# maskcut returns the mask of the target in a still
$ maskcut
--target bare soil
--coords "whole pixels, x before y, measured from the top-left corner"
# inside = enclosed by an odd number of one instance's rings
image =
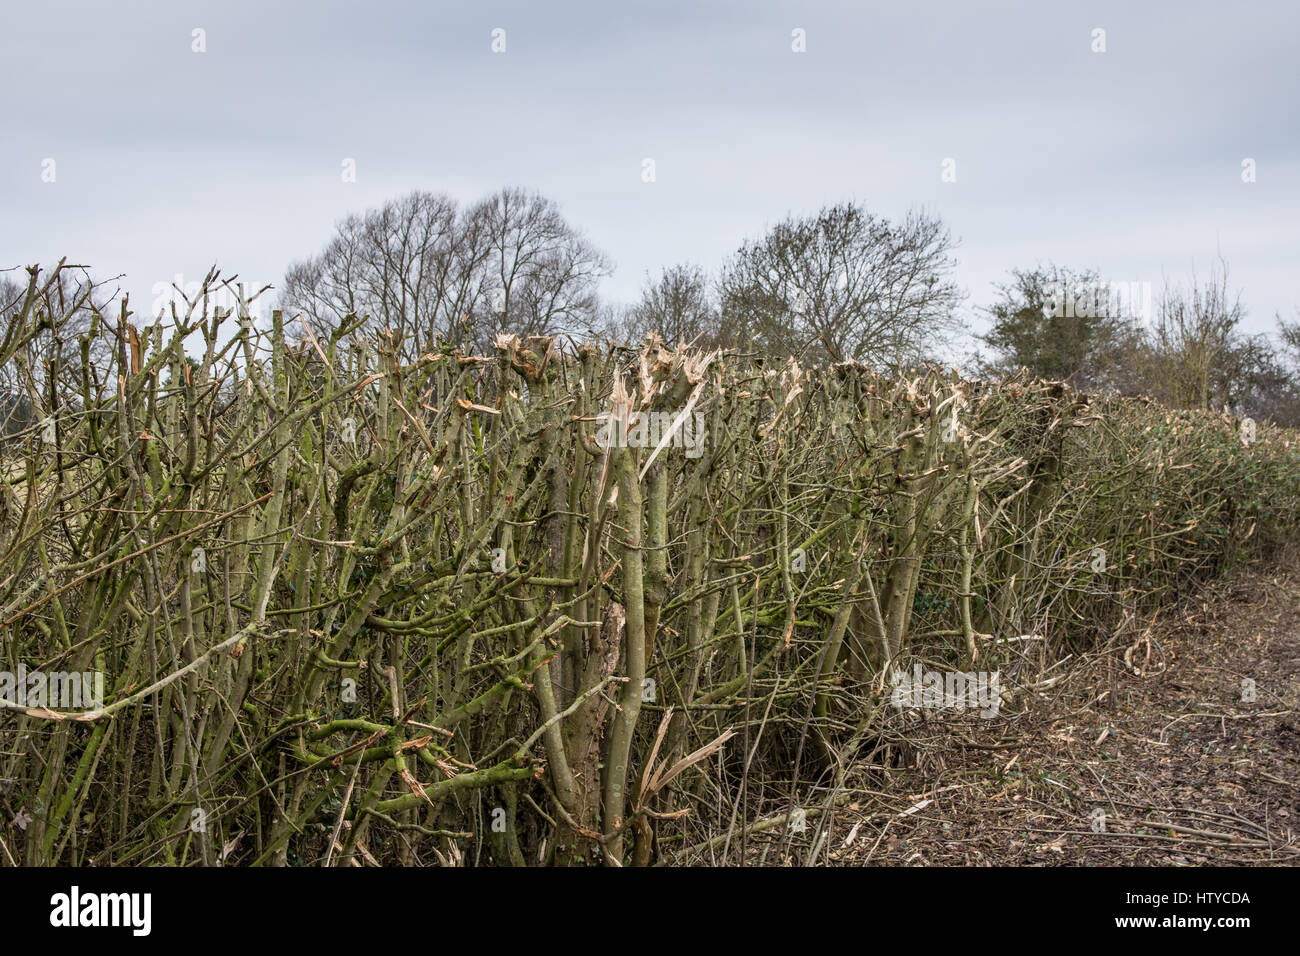
[[[1287,566],[1245,571],[1184,601],[1182,605],[1094,654],[1069,660],[1049,673],[1053,683],[1015,692],[996,720],[982,720],[970,713],[931,721],[929,739],[888,768],[869,761],[853,771],[846,789],[853,793],[828,816],[807,823],[808,849],[795,849],[788,862],[808,862],[810,848],[819,842],[815,862],[836,865],[1294,865],[1300,852],[1296,831],[1300,816],[1300,563]]]

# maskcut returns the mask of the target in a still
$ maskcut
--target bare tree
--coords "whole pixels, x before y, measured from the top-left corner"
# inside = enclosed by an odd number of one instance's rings
[[[1204,285],[1194,276],[1189,287],[1167,286],[1161,298],[1156,319],[1150,331],[1143,359],[1148,370],[1154,396],[1174,407],[1216,408],[1233,402],[1245,387],[1243,359],[1249,358],[1243,350],[1246,344],[1236,330],[1245,313],[1238,293],[1229,290],[1227,264],[1221,261]]]
[[[1280,313],[1274,315],[1278,330],[1278,334],[1284,354],[1291,363],[1300,368],[1300,309],[1296,309],[1296,320],[1288,321],[1282,318]]]
[[[920,359],[957,325],[954,310],[961,300],[960,289],[946,277],[953,265],[953,241],[940,219],[915,211],[896,224],[874,216],[858,205],[845,203],[825,208],[814,217],[788,219],[773,227],[763,239],[745,243],[724,270],[721,282],[724,326],[739,341],[751,340],[763,351],[795,354],[828,361],[856,360],[883,367]]]
[[[291,312],[300,312],[318,326],[331,328],[350,313],[367,317],[372,327],[393,329],[412,353],[428,347],[439,333],[454,338],[464,317],[474,312],[480,274],[487,252],[475,232],[472,215],[462,215],[451,198],[418,190],[359,216],[349,216],[337,225],[335,235],[319,255],[291,265],[285,279],[280,306]]]
[[[478,205],[469,216],[475,236],[481,237],[486,249],[479,302],[488,308],[476,316],[475,328],[483,348],[498,332],[511,332],[525,337],[577,330],[594,322],[597,307],[596,282],[611,271],[607,259],[566,222],[555,203],[535,193],[508,187]]]
[[[86,268],[61,261],[50,271],[30,267],[20,282],[14,269],[0,275],[0,379],[0,434],[9,434],[30,426],[38,409],[51,409],[58,382],[90,382],[93,394],[112,386],[103,376],[110,347],[102,336],[91,334],[99,315],[106,312],[117,290],[112,280],[96,280]],[[19,337],[27,320],[32,319],[27,336]],[[81,371],[88,358],[89,364],[84,377]]]
[[[691,264],[680,264],[664,268],[656,280],[647,276],[640,300],[626,311],[615,331],[626,342],[641,341],[649,331],[658,333],[669,346],[684,343],[702,348],[713,348],[722,344],[719,310],[710,289],[708,276],[702,268]]]
[[[291,313],[298,312],[321,328],[332,328],[351,313],[367,319],[368,325],[397,332],[407,357],[429,349],[440,335],[457,345],[484,347],[497,332],[508,330],[527,335],[554,332],[579,323],[595,309],[595,280],[608,270],[603,257],[570,227],[550,200],[515,189],[508,189],[464,210],[448,196],[417,191],[340,222],[332,239],[319,255],[290,265],[279,304]]]

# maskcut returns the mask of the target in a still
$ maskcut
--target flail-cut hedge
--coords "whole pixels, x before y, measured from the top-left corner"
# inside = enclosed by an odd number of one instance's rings
[[[997,670],[1015,639],[1036,634],[1043,665],[1142,623],[1188,585],[1284,544],[1300,518],[1300,461],[1289,437],[1271,426],[1129,400],[1091,400],[1054,382],[968,380],[934,367],[885,376],[852,364],[812,370],[649,342],[637,349],[501,338],[496,355],[465,356],[441,347],[404,366],[392,339],[361,341],[348,324],[289,345],[278,313],[266,329],[202,304],[146,328],[98,315],[80,336],[42,305],[36,272],[30,297],[5,323],[0,359],[31,418],[0,441],[0,668],[104,674],[103,706],[73,711],[12,701],[0,708],[0,802],[5,864],[641,864],[682,858],[755,820],[836,784],[889,720],[887,673],[920,657],[939,668]],[[109,364],[89,360],[96,342],[109,344]]]

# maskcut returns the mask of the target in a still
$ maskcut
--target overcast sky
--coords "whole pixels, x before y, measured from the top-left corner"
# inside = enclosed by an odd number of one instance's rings
[[[6,4],[0,23],[0,269],[69,256],[103,276],[122,274],[134,308],[147,311],[156,283],[198,280],[212,262],[252,283],[278,285],[288,263],[320,249],[337,219],[419,187],[471,201],[507,184],[537,188],[617,264],[605,295],[634,299],[647,272],[687,259],[713,270],[744,240],[785,216],[851,198],[890,218],[920,205],[942,216],[960,242],[957,279],[980,306],[1011,267],[1054,261],[1123,282],[1183,279],[1226,256],[1256,331],[1300,307],[1300,3],[1085,2],[1057,3],[610,2],[151,2]],[[342,163],[355,159],[356,182],[343,182]],[[955,182],[941,181],[945,159],[955,160]],[[505,53],[491,50],[496,28],[505,30]],[[1245,159],[1254,159],[1255,183],[1242,182]],[[643,160],[654,160],[655,182],[643,182]],[[207,52],[192,51],[200,28]]]

